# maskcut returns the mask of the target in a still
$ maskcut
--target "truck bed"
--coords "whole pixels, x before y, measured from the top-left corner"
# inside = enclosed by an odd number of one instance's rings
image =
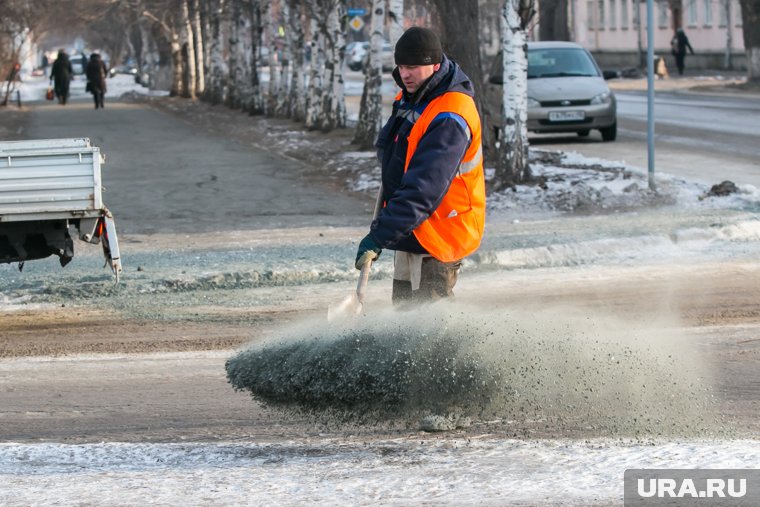
[[[104,210],[101,194],[101,165],[104,161],[98,147],[91,146],[88,138],[0,142],[0,222],[98,217],[102,215]]]

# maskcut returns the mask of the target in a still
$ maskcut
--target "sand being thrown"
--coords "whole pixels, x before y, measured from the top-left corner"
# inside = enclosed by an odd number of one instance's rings
[[[719,427],[707,372],[690,346],[671,327],[643,326],[572,309],[490,311],[456,304],[437,304],[412,311],[381,310],[337,326],[322,322],[310,322],[285,330],[277,340],[253,345],[226,361],[228,380],[236,390],[249,390],[255,399],[268,406],[354,423],[416,423],[424,415],[456,411],[479,421],[501,421],[519,433],[520,429],[561,434],[580,433],[617,436],[656,435],[707,435]]]

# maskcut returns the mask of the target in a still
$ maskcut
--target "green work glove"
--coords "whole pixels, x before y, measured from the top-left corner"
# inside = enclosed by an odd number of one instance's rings
[[[361,269],[363,265],[378,258],[382,250],[368,233],[360,242],[357,252],[355,264],[356,269]]]

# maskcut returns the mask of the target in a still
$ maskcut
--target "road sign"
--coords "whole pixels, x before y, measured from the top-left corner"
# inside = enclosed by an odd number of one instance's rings
[[[348,8],[347,10],[347,14],[349,17],[362,16],[366,15],[366,9],[362,8]]]
[[[349,26],[355,31],[359,31],[364,27],[365,23],[360,17],[357,16],[352,18],[349,22]]]

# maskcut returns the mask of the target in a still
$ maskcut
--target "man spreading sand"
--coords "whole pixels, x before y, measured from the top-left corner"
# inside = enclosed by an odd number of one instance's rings
[[[396,68],[392,75],[401,89],[393,105],[393,113],[379,135],[377,146],[382,167],[383,207],[371,225],[369,234],[360,242],[356,257],[356,269],[378,257],[383,249],[395,250],[392,299],[395,304],[413,301],[428,301],[451,296],[463,258],[477,250],[483,234],[485,215],[485,182],[482,158],[480,119],[473,99],[474,87],[459,66],[443,54],[439,38],[428,28],[412,27],[399,38],[394,53]]]

